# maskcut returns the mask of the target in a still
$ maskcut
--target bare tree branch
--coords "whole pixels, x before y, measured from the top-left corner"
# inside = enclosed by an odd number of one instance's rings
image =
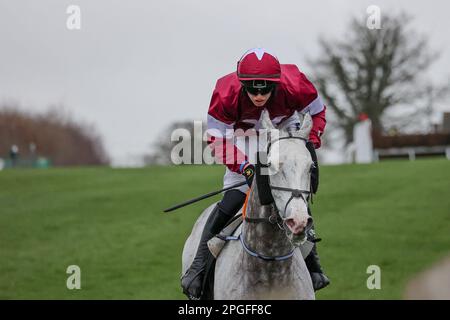
[[[331,41],[323,38],[318,39],[322,50],[320,58],[309,62],[317,73],[317,81],[319,89],[332,113],[338,118],[337,124],[345,133],[347,143],[351,141],[353,126],[357,121],[360,113],[366,113],[372,121],[373,125],[379,129],[384,128],[383,123],[397,122],[399,126],[416,125],[417,121],[411,121],[424,116],[423,106],[432,105],[446,97],[449,93],[448,85],[444,86],[431,85],[424,77],[424,73],[438,57],[437,53],[430,51],[426,37],[419,35],[408,27],[412,18],[405,14],[395,15],[383,15],[382,28],[373,30],[367,28],[365,20],[353,19],[350,24],[349,31],[344,40]],[[386,112],[396,105],[407,105],[417,108],[417,112],[405,113],[402,117],[401,125],[394,115],[392,121],[387,120],[391,115]],[[427,111],[433,110],[432,106],[428,107]]]

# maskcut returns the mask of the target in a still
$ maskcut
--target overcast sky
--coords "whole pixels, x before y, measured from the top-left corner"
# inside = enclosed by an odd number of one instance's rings
[[[150,150],[150,145],[161,131],[173,121],[190,119],[205,120],[213,87],[217,78],[234,70],[238,59],[248,48],[259,46],[265,47],[276,53],[282,63],[294,63],[312,77],[314,72],[305,65],[306,58],[312,58],[319,54],[317,37],[345,37],[346,27],[352,16],[367,16],[366,9],[370,4],[378,5],[382,13],[404,11],[415,17],[412,25],[416,30],[429,36],[431,47],[443,53],[431,70],[431,78],[441,80],[450,72],[449,1],[443,0],[392,1],[338,0],[293,1],[231,0],[224,1],[204,0],[187,1],[109,0],[0,0],[0,103],[16,102],[28,110],[44,111],[51,105],[63,105],[78,119],[94,124],[103,138],[108,151],[116,164],[124,164],[134,157]],[[81,30],[67,30],[66,23],[68,16],[66,10],[69,5],[78,5],[81,9]]]

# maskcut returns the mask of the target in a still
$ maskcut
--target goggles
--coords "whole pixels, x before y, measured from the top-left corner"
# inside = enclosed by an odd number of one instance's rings
[[[242,84],[245,90],[249,93],[253,95],[259,95],[257,94],[265,95],[269,93],[273,90],[275,89],[276,85],[275,83],[266,81],[267,80],[252,80],[248,81],[242,82]]]

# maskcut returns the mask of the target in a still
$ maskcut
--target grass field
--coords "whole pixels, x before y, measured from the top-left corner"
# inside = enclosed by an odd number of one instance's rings
[[[221,199],[217,196],[166,215],[161,212],[164,208],[221,187],[223,168],[219,166],[180,166],[136,169],[85,168],[37,170],[8,170],[0,172],[0,299],[184,299],[179,284],[182,247],[198,215],[208,204]],[[401,299],[405,283],[414,275],[450,252],[450,160],[419,160],[414,162],[396,161],[367,165],[322,166],[320,189],[313,206],[317,232],[324,239],[319,245],[321,261],[332,282],[331,286],[317,293],[317,299]],[[66,285],[66,267],[77,264],[81,269],[81,290],[67,290]],[[378,265],[381,269],[381,290],[370,290],[365,286],[368,275],[366,270],[369,265]]]

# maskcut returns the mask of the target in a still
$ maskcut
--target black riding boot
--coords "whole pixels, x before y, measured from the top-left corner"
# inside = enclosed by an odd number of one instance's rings
[[[230,219],[230,217],[221,211],[219,205],[216,205],[209,217],[205,225],[195,257],[190,267],[181,280],[181,284],[184,293],[191,299],[198,299],[201,297],[204,273],[205,271],[206,263],[211,254],[207,245],[207,241],[220,232],[222,229]]]
[[[202,289],[206,263],[211,256],[212,256],[207,245],[207,241],[220,232],[226,224],[239,210],[242,206],[245,200],[245,194],[239,190],[233,189],[226,192],[222,200],[213,210],[208,218],[201,236],[200,242],[197,251],[196,255],[189,269],[181,279],[181,285],[183,289],[183,293],[187,295],[190,299],[199,299],[202,294]]]
[[[324,273],[320,264],[320,260],[317,251],[316,242],[318,242],[322,239],[315,239],[315,232],[313,226],[307,234],[307,240],[313,242],[314,246],[309,254],[305,259],[305,263],[307,267],[311,277],[313,285],[315,291],[319,290],[329,285],[330,281]],[[310,209],[308,207],[308,213],[311,215]]]
[[[306,257],[305,262],[311,277],[313,285],[315,291],[319,290],[327,286],[330,282],[328,278],[324,273],[322,269],[320,264],[320,260],[316,249],[316,245],[315,243],[309,255]]]

